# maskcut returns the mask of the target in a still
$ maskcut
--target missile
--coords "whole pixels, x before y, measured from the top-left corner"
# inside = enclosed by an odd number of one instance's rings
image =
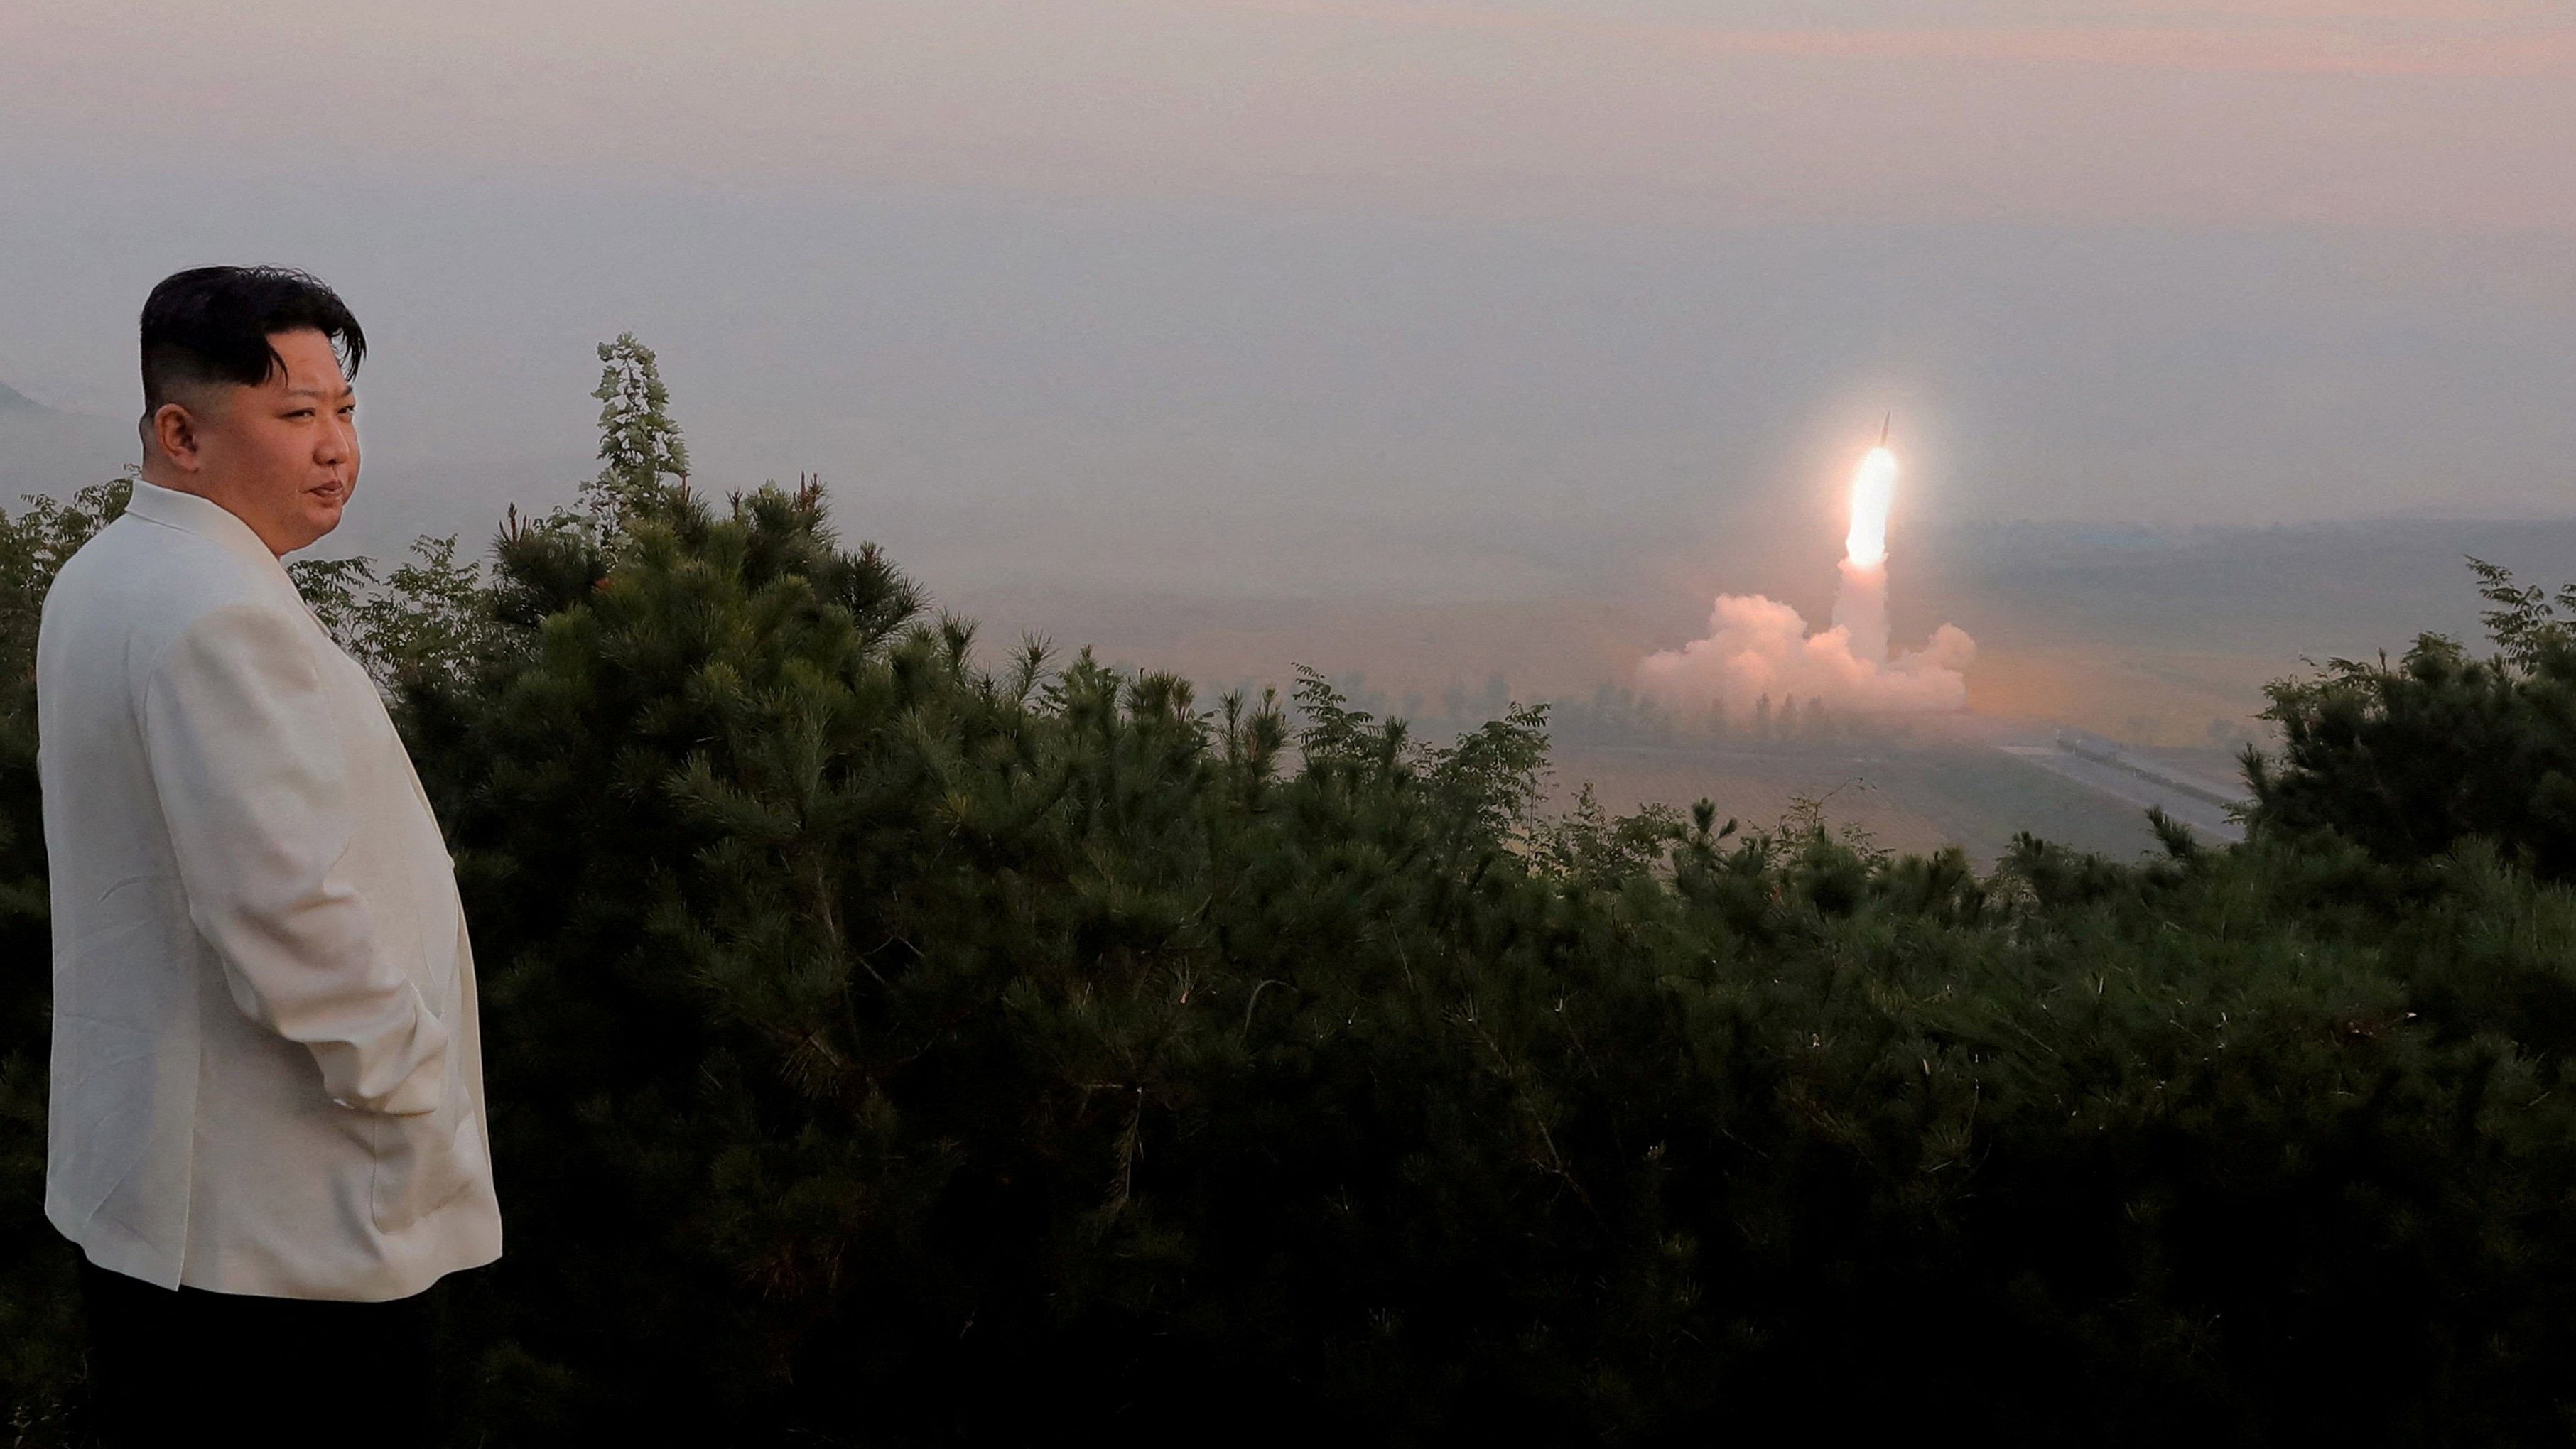
[[[1889,432],[1892,423],[1892,410],[1883,417],[1882,433],[1879,445],[1882,449],[1888,444]]]

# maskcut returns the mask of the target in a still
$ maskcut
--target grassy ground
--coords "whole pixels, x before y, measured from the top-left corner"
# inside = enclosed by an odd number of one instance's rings
[[[1962,745],[1847,747],[1795,744],[1676,747],[1566,745],[1555,751],[1551,803],[1562,806],[1588,782],[1605,808],[1624,812],[1652,802],[1685,807],[1704,796],[1716,802],[1720,815],[1767,826],[1789,812],[1801,799],[1818,801],[1829,823],[1858,828],[1881,847],[1920,853],[1956,842],[1982,865],[1999,856],[2017,830],[2124,859],[2154,846],[2139,808],[2033,767],[1994,750]]]

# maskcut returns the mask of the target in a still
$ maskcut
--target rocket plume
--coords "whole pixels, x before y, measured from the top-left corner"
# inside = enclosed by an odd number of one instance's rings
[[[1761,596],[1721,595],[1715,600],[1708,637],[1647,657],[1639,666],[1639,682],[1647,692],[1686,709],[1746,709],[1763,696],[1795,696],[1858,712],[1954,711],[1967,703],[1963,670],[1974,659],[1975,645],[1965,632],[1944,623],[1922,649],[1889,657],[1887,610],[1887,526],[1897,474],[1896,459],[1883,443],[1866,454],[1852,483],[1849,527],[1831,628],[1814,635],[1794,607]]]
[[[1864,566],[1848,556],[1839,566],[1841,578],[1832,614],[1834,625],[1846,635],[1852,655],[1861,662],[1876,664],[1887,660],[1888,632],[1886,605],[1887,576],[1884,564]]]
[[[1833,623],[1847,634],[1852,654],[1862,662],[1876,664],[1886,660],[1888,643],[1886,604],[1886,531],[1897,468],[1893,454],[1881,445],[1866,454],[1852,485],[1846,556],[1840,566],[1841,579],[1833,614]]]
[[[1846,546],[1848,561],[1866,568],[1880,568],[1886,561],[1886,533],[1898,464],[1888,448],[1881,446],[1872,448],[1863,461],[1853,482]]]

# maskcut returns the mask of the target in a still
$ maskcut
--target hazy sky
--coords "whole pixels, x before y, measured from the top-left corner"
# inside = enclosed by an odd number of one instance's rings
[[[821,469],[853,524],[952,589],[1005,580],[1216,591],[1513,596],[1771,551],[1785,529],[1830,554],[1848,461],[1891,407],[1910,466],[1898,530],[2002,517],[2233,523],[2400,514],[2569,514],[2576,482],[2576,2],[2458,0],[1844,0],[1798,6],[1699,0],[940,0],[723,3],[6,0],[0,16],[0,383],[100,420],[102,468],[124,461],[134,308],[162,273],[215,259],[298,263],[339,284],[369,325],[367,547],[422,527],[480,531],[503,499],[560,496],[589,467],[594,342],[630,326],[661,350],[704,478],[721,485]]]

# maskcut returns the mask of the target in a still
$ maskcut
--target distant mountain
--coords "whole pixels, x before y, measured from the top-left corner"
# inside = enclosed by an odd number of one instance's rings
[[[137,447],[130,423],[46,406],[0,383],[0,507],[13,507],[21,496],[34,493],[62,496],[81,486],[114,477],[132,458]]]

